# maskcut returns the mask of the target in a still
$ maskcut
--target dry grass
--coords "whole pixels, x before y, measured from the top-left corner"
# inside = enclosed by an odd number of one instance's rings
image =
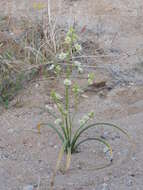
[[[60,52],[62,48],[62,37],[64,33],[63,29],[57,26],[56,19],[52,18],[49,7],[48,12],[48,16],[43,16],[43,20],[38,22],[39,21],[26,20],[21,20],[21,22],[15,20],[15,18],[1,17],[0,22],[1,29],[0,34],[0,103],[4,103],[4,104],[8,105],[8,103],[22,87],[28,77],[28,81],[34,77],[36,73],[41,75],[44,72],[50,71],[45,70],[49,65],[57,63],[56,57]],[[18,25],[13,26],[14,21]]]

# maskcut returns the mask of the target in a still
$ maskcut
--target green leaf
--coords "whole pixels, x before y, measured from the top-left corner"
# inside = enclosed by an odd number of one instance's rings
[[[73,138],[72,143],[72,149],[73,149],[75,145],[77,140],[81,135],[82,133],[90,128],[94,127],[103,126],[101,127],[106,126],[108,126],[114,128],[118,130],[124,134],[130,139],[130,137],[127,132],[122,129],[119,127],[113,124],[109,123],[95,123],[90,125],[89,125],[85,127],[82,126],[80,127],[79,128],[76,132]]]
[[[75,151],[77,149],[80,144],[81,146],[81,144],[86,142],[89,141],[93,140],[98,141],[102,143],[109,149],[111,157],[112,159],[112,148],[110,144],[106,141],[100,138],[87,138],[81,141],[75,146]]]

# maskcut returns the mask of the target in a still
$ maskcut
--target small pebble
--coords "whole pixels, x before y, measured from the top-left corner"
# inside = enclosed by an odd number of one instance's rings
[[[97,189],[95,190],[110,190],[110,189],[108,185],[109,184],[104,183],[100,185],[99,185]]]
[[[5,160],[9,158],[9,154],[7,153],[2,153],[0,156],[1,161],[2,160]]]
[[[130,174],[131,177],[135,177],[135,174]]]
[[[10,134],[14,133],[14,129],[8,129],[8,133],[12,133]]]
[[[23,190],[34,190],[34,186],[32,185],[28,185],[24,187]]]
[[[133,181],[130,179],[128,180],[127,181],[127,186],[132,186],[133,185]]]
[[[109,179],[109,177],[107,176],[104,177],[104,182],[108,181]]]
[[[35,85],[35,88],[38,88],[39,86],[39,84],[37,82]]]
[[[91,151],[94,153],[96,153],[96,150],[94,149]]]
[[[102,138],[107,139],[109,134],[109,132],[108,131],[104,131],[103,136],[102,134]]]
[[[109,149],[108,147],[104,147],[103,152],[106,153],[110,150]]]
[[[132,82],[130,82],[130,86],[133,86],[135,84]]]
[[[45,104],[45,109],[50,110],[54,109],[47,104]]]
[[[108,184],[104,183],[103,182],[102,189],[103,190],[109,190]]]
[[[15,34],[12,32],[8,33],[12,36]]]
[[[59,147],[56,145],[53,147],[56,149]]]
[[[136,157],[134,155],[131,159],[134,161],[136,161]]]

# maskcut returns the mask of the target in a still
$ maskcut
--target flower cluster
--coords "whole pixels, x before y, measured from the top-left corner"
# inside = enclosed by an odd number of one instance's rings
[[[52,106],[51,108],[47,103],[45,106],[46,111],[47,110],[53,110]]]
[[[64,80],[64,85],[66,86],[70,86],[72,84],[71,80],[67,79]]]
[[[59,75],[61,71],[61,66],[60,65],[56,65],[55,70],[55,74]]]
[[[73,27],[70,27],[69,31],[68,31],[65,39],[65,43],[68,44],[77,42],[78,37],[77,36]]]
[[[95,77],[94,73],[90,73],[89,75],[88,73],[88,84],[91,85],[93,84]]]
[[[82,49],[81,45],[77,43],[74,45],[74,46],[77,52],[80,52]]]
[[[62,100],[63,97],[58,93],[54,91],[52,91],[51,94],[51,96],[54,101],[58,101]]]
[[[72,41],[71,37],[70,36],[66,36],[65,41],[66,44],[70,44]]]
[[[57,125],[61,125],[62,121],[59,117],[58,119],[55,120],[55,124]]]
[[[79,119],[79,124],[81,125],[83,125],[90,120],[88,119],[92,119],[94,116],[94,112],[92,110],[91,112],[84,116],[83,117],[80,121]]]
[[[55,65],[53,64],[49,66],[51,67],[48,68],[48,70],[53,70],[55,67]]]
[[[61,61],[64,61],[67,57],[67,53],[61,52],[58,57]]]
[[[79,73],[83,73],[83,69],[81,65],[81,62],[77,61],[75,61],[74,64],[74,66],[76,66],[78,70]]]
[[[80,88],[77,84],[74,84],[72,90],[75,95],[76,96],[80,94],[81,93],[83,93],[83,90],[81,89]]]
[[[80,52],[82,49],[81,45],[80,44],[79,45],[77,41],[78,39],[78,38],[76,34],[74,29],[71,27],[68,32],[65,39],[65,44],[72,46],[73,50],[74,48],[76,52]]]

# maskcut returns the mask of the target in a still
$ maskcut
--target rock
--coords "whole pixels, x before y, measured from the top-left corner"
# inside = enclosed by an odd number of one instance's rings
[[[5,152],[5,153],[0,154],[0,160],[5,160],[9,158],[9,154]]]
[[[110,190],[109,186],[107,185],[109,184],[104,183],[100,185],[99,185],[97,189],[98,190]]]
[[[126,186],[132,186],[133,185],[133,181],[130,179],[128,179],[126,184],[128,185]]]
[[[135,174],[133,173],[129,175],[132,177],[135,177]]]
[[[131,158],[133,161],[136,161],[137,159],[134,153]]]
[[[102,88],[106,86],[106,81],[98,81],[100,82],[95,82],[91,85],[90,86],[90,87],[97,88]]]
[[[99,136],[103,139],[107,139],[109,136],[109,132],[108,131],[104,131],[103,135]]]
[[[54,145],[54,148],[57,149],[59,147],[56,145]]]
[[[35,88],[38,88],[40,86],[37,82],[35,85]]]
[[[106,146],[105,148],[104,146],[103,152],[106,154],[109,150],[110,149]]]
[[[104,182],[105,182],[109,181],[109,177],[107,176],[104,177]]]
[[[136,161],[136,157],[134,155],[131,159],[134,161]]]
[[[8,129],[8,133],[12,133],[10,134],[14,133],[14,129]]]
[[[107,88],[106,81],[102,80],[100,81],[95,81],[93,84],[89,85],[87,89],[85,89],[85,92],[88,91],[94,92],[98,92],[103,89],[106,89]]]
[[[24,187],[23,190],[34,190],[34,186],[32,185],[28,185]]]

